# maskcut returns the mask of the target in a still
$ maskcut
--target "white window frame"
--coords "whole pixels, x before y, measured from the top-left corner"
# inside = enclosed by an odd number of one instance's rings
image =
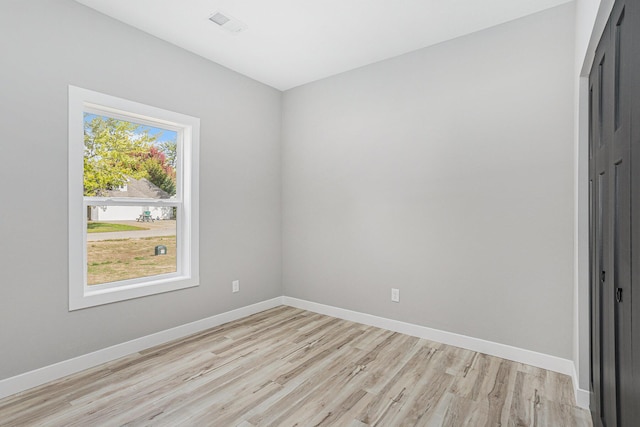
[[[69,148],[68,214],[69,252],[69,311],[192,287],[199,285],[199,259],[198,218],[199,206],[198,201],[199,189],[198,180],[199,136],[200,120],[194,117],[85,89],[69,85]],[[177,180],[176,197],[171,199],[140,199],[109,197],[110,198],[83,197],[84,121],[84,112],[96,113],[119,119],[176,131],[178,135]],[[126,205],[177,206],[176,240],[177,248],[177,271],[173,273],[118,281],[97,285],[87,286],[87,219],[86,206],[97,204],[101,206]]]

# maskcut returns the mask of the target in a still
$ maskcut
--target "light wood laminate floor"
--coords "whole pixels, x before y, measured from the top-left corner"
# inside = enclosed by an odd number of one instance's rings
[[[10,397],[0,401],[0,425],[5,426],[294,426],[515,426],[545,426],[562,427],[591,425],[588,412],[575,406],[571,381],[568,376],[458,348],[285,306],[276,308],[117,360]]]

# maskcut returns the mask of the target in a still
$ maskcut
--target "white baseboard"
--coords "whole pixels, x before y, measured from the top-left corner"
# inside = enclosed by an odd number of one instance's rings
[[[590,394],[588,390],[580,389],[582,388],[575,387],[575,397],[577,406],[581,407],[581,408],[589,410],[590,408]],[[576,382],[574,379],[574,384],[575,386]]]
[[[41,368],[12,377],[0,381],[0,399],[29,389],[46,383],[125,356],[140,351],[214,327],[235,320],[272,308],[282,305],[282,296],[268,300],[176,327],[129,341]]]
[[[359,323],[386,329],[515,361],[572,376],[577,405],[584,408],[589,408],[589,395],[588,391],[577,388],[577,378],[573,361],[511,346],[453,333],[326,305],[285,296],[271,299],[136,339],[5,379],[0,381],[0,399],[119,358],[232,321],[284,304],[290,306]]]
[[[590,398],[590,394],[588,390],[585,390],[578,387],[579,382],[576,368],[575,363],[572,372],[572,377],[574,388],[574,393],[577,406],[589,410]]]
[[[574,367],[573,361],[549,355],[507,345],[417,325],[358,312],[285,296],[282,304],[363,324],[382,328],[474,351],[538,367],[573,377]]]

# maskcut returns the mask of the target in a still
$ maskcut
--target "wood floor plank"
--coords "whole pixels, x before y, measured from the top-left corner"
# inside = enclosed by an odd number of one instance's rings
[[[442,420],[441,424],[431,424],[435,426],[439,425],[449,427],[458,427],[467,426],[471,427],[480,426],[495,426],[489,422],[488,406],[485,402],[472,400],[452,394],[445,415]],[[513,424],[506,423],[501,424],[511,426]]]
[[[380,355],[388,353],[393,354],[391,349],[395,349],[405,341],[418,341],[397,333],[390,333],[372,349],[363,352],[363,356],[348,365],[352,370],[345,370],[340,378],[332,378],[330,382],[331,387],[323,392],[319,390],[315,393],[312,405],[292,414],[289,419],[301,425],[329,425],[346,416],[349,412],[354,412],[363,405],[362,400],[369,395],[362,387],[366,382],[372,371],[375,372],[380,364],[389,362]],[[367,398],[364,402],[371,400]]]
[[[422,425],[430,418],[439,402],[443,397],[446,391],[451,385],[454,377],[446,373],[446,366],[448,348],[441,347],[432,351],[431,356],[418,372],[414,373],[414,383],[404,389],[401,395],[393,400],[397,403],[392,410],[388,411],[380,421],[380,425]]]
[[[407,392],[422,375],[422,369],[433,356],[435,350],[421,343],[416,352],[393,376],[389,378],[381,390],[365,409],[358,415],[357,419],[366,424],[374,426],[381,425],[381,420],[387,416],[388,412],[393,411],[395,407],[399,405],[401,401]]]
[[[271,425],[278,419],[294,411],[299,407],[304,406],[304,402],[311,401],[317,394],[317,389],[327,381],[331,382],[331,378],[339,376],[341,372],[345,372],[350,368],[344,366],[345,361],[354,359],[360,355],[362,350],[347,347],[342,349],[339,357],[331,358],[327,358],[309,367],[302,376],[292,378],[283,385],[288,392],[283,394],[279,401],[274,402],[268,407],[258,408],[250,416],[249,421],[256,425]],[[272,374],[272,378],[278,378],[282,373],[277,371]]]
[[[281,306],[131,355],[7,398],[0,400],[0,426],[77,427],[94,426],[232,426],[247,427],[270,426],[430,426],[562,426],[591,427],[589,412],[576,407],[570,377],[530,366],[373,327],[346,321],[290,307]]]

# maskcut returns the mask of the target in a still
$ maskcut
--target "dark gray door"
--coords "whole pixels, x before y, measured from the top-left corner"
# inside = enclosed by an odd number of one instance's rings
[[[590,289],[591,335],[591,409],[595,426],[640,426],[637,382],[640,378],[638,359],[634,356],[640,343],[640,329],[632,329],[639,316],[634,314],[632,266],[632,245],[640,243],[640,239],[633,239],[633,212],[640,218],[640,210],[631,208],[640,201],[640,193],[635,198],[632,183],[640,180],[631,177],[640,167],[640,159],[634,160],[632,156],[633,133],[640,127],[639,109],[635,106],[638,89],[640,62],[637,39],[640,27],[639,13],[640,7],[637,1],[619,0],[615,5],[597,49],[590,76],[590,207],[591,283]]]

